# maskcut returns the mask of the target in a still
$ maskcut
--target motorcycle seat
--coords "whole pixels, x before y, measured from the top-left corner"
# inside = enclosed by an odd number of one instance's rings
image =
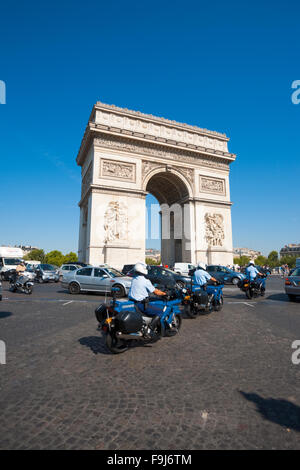
[[[135,303],[135,308],[137,312],[144,316],[152,317],[157,315],[161,315],[162,311],[162,307],[149,304],[145,312],[139,309],[137,305]]]

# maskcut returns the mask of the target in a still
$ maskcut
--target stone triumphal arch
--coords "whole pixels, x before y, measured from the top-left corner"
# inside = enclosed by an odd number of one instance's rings
[[[81,166],[82,180],[80,207],[79,260],[93,264],[107,263],[118,268],[145,258],[145,198],[148,193],[153,194],[161,205],[162,229],[162,262],[170,265],[176,261],[190,262],[203,261],[207,263],[232,264],[232,250],[231,205],[229,187],[229,166],[236,156],[228,152],[227,144],[229,139],[224,134],[97,102],[92,111],[77,157],[77,164]]]

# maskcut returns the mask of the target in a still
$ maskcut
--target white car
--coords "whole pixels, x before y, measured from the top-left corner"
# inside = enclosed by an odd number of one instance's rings
[[[173,267],[173,271],[179,274],[186,276],[188,276],[190,270],[195,269],[195,267],[193,264],[189,263],[177,262],[179,263],[175,263]]]
[[[58,273],[61,280],[63,276],[68,273],[76,270],[82,267],[80,265],[76,265],[76,263],[71,263],[73,264],[64,264],[58,269]]]

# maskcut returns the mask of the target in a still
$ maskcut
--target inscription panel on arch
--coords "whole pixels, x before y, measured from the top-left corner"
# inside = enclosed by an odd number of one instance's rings
[[[132,182],[136,182],[136,166],[134,163],[130,163],[116,160],[106,159],[100,158],[100,168],[99,177],[107,179],[114,179]]]
[[[206,176],[201,175],[199,176],[200,180],[200,185],[199,183],[200,192],[210,193],[213,194],[226,195],[225,182],[225,180],[221,178],[217,178]]]

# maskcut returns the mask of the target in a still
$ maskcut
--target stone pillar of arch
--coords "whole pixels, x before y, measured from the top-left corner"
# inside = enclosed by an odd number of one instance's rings
[[[161,206],[163,227],[170,225],[170,235],[162,233],[162,262],[171,266],[174,262],[192,262],[203,261],[207,263],[231,264],[233,259],[232,248],[231,209],[229,177],[229,165],[237,157],[227,151],[228,138],[223,134],[98,102],[94,106],[77,157],[77,164],[81,166],[82,182],[80,209],[79,243],[78,252],[80,261],[96,264],[106,263],[120,269],[125,264],[132,264],[145,259],[145,197],[149,192],[157,198]]]

